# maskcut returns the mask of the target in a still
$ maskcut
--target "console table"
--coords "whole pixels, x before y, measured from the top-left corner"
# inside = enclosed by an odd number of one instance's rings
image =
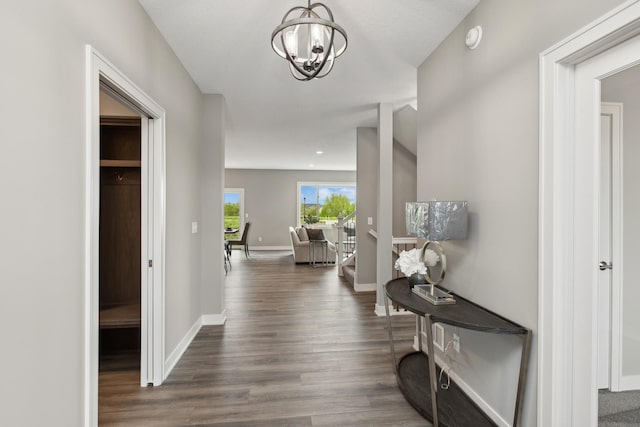
[[[495,424],[452,380],[448,389],[439,389],[435,363],[432,330],[432,324],[442,323],[466,329],[498,334],[507,334],[521,336],[523,340],[513,426],[521,426],[521,414],[531,342],[531,331],[475,304],[455,294],[456,305],[433,305],[411,291],[407,278],[392,279],[385,286],[385,306],[390,346],[394,370],[400,390],[410,404],[436,427],[441,426],[495,426]],[[389,299],[395,304],[417,315],[418,351],[406,354],[398,362],[395,351],[389,305]],[[428,355],[423,352],[422,334],[420,318],[424,318],[427,338],[426,348]]]

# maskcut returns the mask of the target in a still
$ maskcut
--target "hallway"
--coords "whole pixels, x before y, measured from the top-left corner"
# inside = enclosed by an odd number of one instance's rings
[[[374,315],[375,293],[355,294],[347,284],[337,277],[336,268],[312,268],[306,265],[294,265],[290,252],[254,251],[247,261],[240,252],[234,251],[232,258],[233,267],[226,278],[227,325],[203,327],[165,383],[159,387],[140,388],[137,370],[104,372],[100,374],[100,426],[424,426],[429,425],[404,399],[396,385],[390,358],[385,319]],[[394,337],[401,340],[398,350],[405,351],[411,343],[414,331],[414,316],[394,317]]]

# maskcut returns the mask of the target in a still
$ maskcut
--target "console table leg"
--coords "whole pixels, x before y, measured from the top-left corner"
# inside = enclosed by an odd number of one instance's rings
[[[529,330],[523,337],[523,341],[518,385],[516,399],[514,418],[513,426],[517,427],[521,426],[521,412],[524,401],[524,394],[529,361],[529,357],[531,340],[531,331]]]
[[[389,306],[389,298],[385,295],[384,297],[387,325],[389,340],[391,353],[394,372],[396,376],[398,375],[397,370],[398,367],[397,364],[395,349],[392,332],[392,328],[390,311]]]
[[[438,387],[436,373],[435,353],[434,350],[432,332],[432,324],[431,317],[427,315],[425,318],[425,325],[427,337],[428,361],[428,365],[430,378],[431,398],[433,417],[433,427],[438,427],[439,425],[438,417],[437,396]]]
[[[418,343],[418,351],[423,352],[422,331],[421,325],[422,327],[421,321],[421,317],[419,316],[415,316],[416,320],[416,331]]]

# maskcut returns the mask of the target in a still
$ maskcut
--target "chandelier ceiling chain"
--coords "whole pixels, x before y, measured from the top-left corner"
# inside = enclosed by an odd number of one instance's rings
[[[300,6],[291,8],[284,16],[281,23],[272,33],[271,42],[273,50],[281,57],[289,62],[289,67],[292,74],[297,80],[306,81],[326,76],[332,69],[336,58],[340,56],[347,48],[347,36],[345,30],[334,22],[333,14],[329,8],[322,3],[312,3],[308,0],[307,7]]]

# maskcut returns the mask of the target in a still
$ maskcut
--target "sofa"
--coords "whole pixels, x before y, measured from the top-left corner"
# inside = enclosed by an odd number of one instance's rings
[[[296,227],[298,228],[289,227],[289,230],[291,245],[294,261],[297,264],[310,263],[310,240],[325,240],[321,230],[306,229],[305,227]],[[337,254],[335,245],[332,241],[327,243],[328,248],[327,261],[330,263],[335,263]],[[315,259],[316,262],[321,262],[322,259],[320,254],[316,252]],[[312,235],[308,236],[310,232]]]

